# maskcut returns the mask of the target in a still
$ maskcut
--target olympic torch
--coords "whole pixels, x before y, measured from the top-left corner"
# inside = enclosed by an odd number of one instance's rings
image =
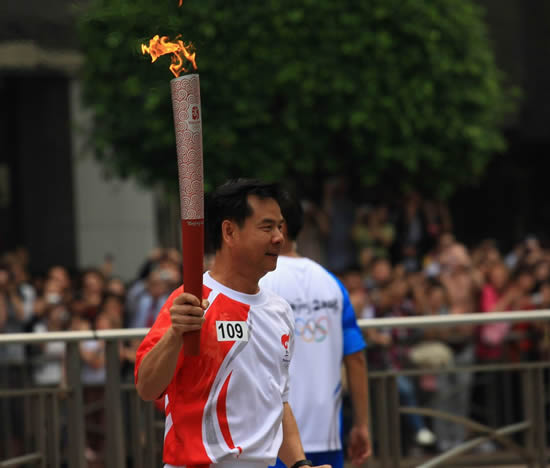
[[[181,72],[188,71],[183,67],[186,60],[196,69],[195,54],[180,40],[169,42],[167,37],[155,36],[150,42],[149,46],[142,45],[142,53],[150,54],[153,62],[160,56],[169,53],[173,54],[170,69],[176,77],[170,81],[177,154],[182,237],[183,277],[185,290],[202,300],[202,285],[204,246],[204,204],[203,171],[202,128],[199,76],[197,73],[179,76]],[[184,355],[198,355],[200,350],[200,331],[185,334]]]

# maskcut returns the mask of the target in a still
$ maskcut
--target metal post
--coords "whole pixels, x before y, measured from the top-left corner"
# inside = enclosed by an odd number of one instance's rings
[[[144,468],[143,461],[142,439],[143,429],[144,431],[143,422],[141,416],[143,410],[141,401],[136,392],[129,393],[130,401],[130,423],[132,450],[132,466],[136,468]]]
[[[490,372],[487,374],[488,378],[486,384],[484,398],[488,408],[488,425],[494,430],[498,429],[499,426],[498,421],[499,410],[498,412],[499,399],[492,397],[493,393],[499,390],[501,381],[500,377],[498,372]]]
[[[502,397],[504,401],[504,424],[501,419],[500,423],[504,426],[511,424],[514,420],[514,410],[515,408],[514,403],[513,380],[513,372],[500,372],[501,379],[500,379],[502,386],[496,387],[502,389]],[[499,426],[496,424],[495,428]]]
[[[59,435],[60,427],[60,419],[59,415],[60,409],[58,401],[58,394],[54,391],[49,395],[51,402],[49,406],[49,413],[46,421],[47,425],[48,443],[48,453],[47,460],[48,466],[55,467],[61,466],[60,453],[60,439]]]
[[[42,468],[46,468],[47,464],[46,455],[47,457],[47,450],[46,439],[47,435],[46,431],[45,410],[45,397],[44,393],[40,393],[40,394],[36,396],[37,409],[36,416],[36,436],[37,450],[41,453],[42,457],[40,465]]]
[[[390,442],[390,449],[393,468],[399,468],[401,461],[401,438],[400,415],[399,408],[400,408],[398,387],[397,382],[398,377],[395,375],[387,379],[388,391],[387,395],[388,401],[388,411],[387,416],[389,423],[389,430],[388,434]]]
[[[22,410],[23,414],[22,415],[24,423],[23,438],[24,436],[24,447],[25,453],[31,452],[35,446],[36,439],[33,435],[33,420],[35,415],[33,415],[33,396],[25,395],[22,397],[17,397],[13,403],[17,408]],[[30,370],[26,367],[30,367],[28,363],[13,368],[18,375],[16,381],[22,385],[22,388],[32,388],[32,382],[30,378]]]
[[[376,388],[376,422],[375,429],[377,433],[379,455],[382,468],[389,468],[390,464],[390,456],[389,439],[392,435],[389,433],[388,420],[387,389],[387,378],[385,376],[375,380]]]
[[[119,468],[125,466],[125,450],[120,389],[121,383],[120,370],[119,347],[118,341],[106,341],[106,373],[107,377],[106,386],[106,411],[107,433],[107,466],[110,468]]]
[[[535,428],[535,424],[532,397],[533,389],[533,381],[531,377],[532,372],[528,370],[521,371],[522,392],[523,410],[523,419],[530,424],[524,436],[524,445],[529,456],[529,463],[528,468],[535,468],[535,452],[534,448]]]
[[[68,417],[67,421],[69,456],[69,468],[85,468],[86,464],[84,455],[85,447],[84,418],[84,407],[80,372],[81,362],[78,342],[68,342],[66,352],[66,365],[67,381],[70,392],[68,402]]]
[[[3,452],[7,458],[13,456],[13,447],[11,431],[12,430],[11,421],[11,417],[10,398],[0,398],[0,414],[5,415],[0,420],[0,431],[3,447]],[[8,368],[6,364],[0,362],[0,389],[9,389],[10,387],[8,377]]]
[[[540,468],[547,467],[546,440],[545,403],[544,382],[543,369],[539,368],[533,370],[533,400],[535,405],[534,409],[536,417],[536,424],[534,430],[537,461]]]
[[[146,436],[145,440],[146,448],[145,452],[146,459],[145,466],[155,466],[158,464],[157,455],[155,421],[155,409],[153,403],[146,403],[145,406],[145,432]]]

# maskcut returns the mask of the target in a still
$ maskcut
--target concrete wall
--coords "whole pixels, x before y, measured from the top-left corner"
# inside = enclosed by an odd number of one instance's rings
[[[102,168],[94,158],[86,142],[91,123],[90,114],[82,107],[80,85],[76,79],[71,84],[71,108],[73,128],[72,135],[73,159],[73,174],[77,253],[77,265],[81,268],[99,265],[108,253],[114,256],[114,274],[128,280],[134,278],[139,267],[150,250],[157,245],[155,219],[155,206],[153,193],[140,187],[134,182],[107,178]]]

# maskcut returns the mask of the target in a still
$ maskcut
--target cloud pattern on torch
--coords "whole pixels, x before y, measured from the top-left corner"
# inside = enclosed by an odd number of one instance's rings
[[[202,127],[200,99],[200,88],[199,77],[196,73],[171,80],[171,90],[177,151],[181,209],[181,219],[186,220],[204,218],[203,170]]]

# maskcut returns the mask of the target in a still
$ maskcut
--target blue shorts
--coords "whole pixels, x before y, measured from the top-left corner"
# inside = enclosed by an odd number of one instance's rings
[[[320,466],[318,465],[328,464],[335,468],[343,468],[344,462],[344,457],[343,450],[336,450],[334,451],[318,452],[310,453],[306,453],[306,458],[312,461],[314,466]],[[285,468],[286,465],[279,459],[277,459],[277,463],[273,466],[276,468]]]

